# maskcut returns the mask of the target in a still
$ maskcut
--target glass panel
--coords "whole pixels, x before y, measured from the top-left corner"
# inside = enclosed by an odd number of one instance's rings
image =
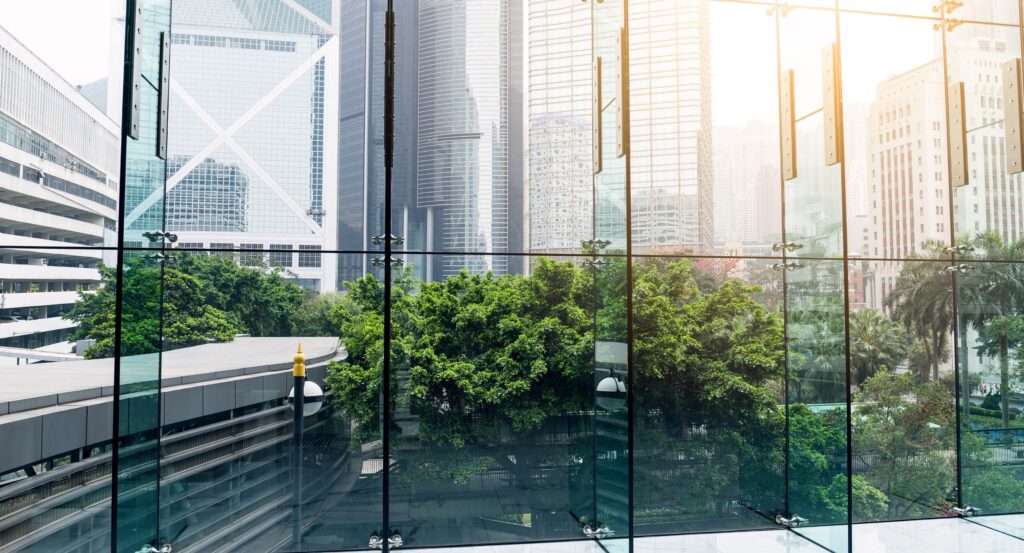
[[[788,389],[787,409],[788,425],[788,518],[800,517],[797,532],[835,551],[849,551],[848,453],[847,426],[849,407],[848,398],[844,322],[844,267],[841,261],[801,261],[785,274]]]
[[[946,35],[946,43],[950,83],[964,82],[967,165],[967,184],[953,189],[953,214],[955,235],[958,243],[992,251],[981,255],[991,259],[1000,259],[999,244],[985,245],[992,241],[1006,243],[1021,239],[1024,231],[1024,191],[1020,174],[1008,174],[1006,154],[1002,87],[1003,77],[1003,63],[1020,56],[1020,33],[1018,27],[962,24]]]
[[[368,40],[384,41],[369,25],[382,22],[363,13],[373,7],[351,5],[342,18],[331,12],[331,2],[309,7],[279,0],[250,5],[229,0],[181,0],[174,3],[171,67],[172,81],[169,128],[166,208],[167,230],[176,233],[180,242],[211,249],[256,248],[334,251],[341,247],[367,251],[370,238],[364,222],[372,210],[361,194],[382,190],[377,168],[350,162],[339,172],[339,137],[346,139],[345,161],[377,162],[378,156],[363,151],[364,143],[380,149],[380,102],[365,103],[366,98],[381,91],[366,75],[378,76],[380,71],[353,72],[346,65],[345,80],[339,79],[339,55],[352,62],[354,49],[362,57]],[[296,272],[324,291],[336,290],[339,273],[336,257],[326,256],[319,267],[295,267]],[[348,23],[353,36],[339,49],[340,22]],[[356,179],[360,193],[339,201],[339,192],[352,193]],[[382,60],[375,58],[354,63],[383,67]],[[126,218],[147,217],[146,210],[136,209]],[[341,86],[349,93],[343,105],[338,101]],[[339,109],[346,110],[341,128]],[[358,278],[359,269],[344,278]]]
[[[826,161],[826,121],[822,111],[825,86],[823,74],[823,52],[836,42],[835,12],[828,10],[793,8],[788,11],[779,10],[780,69],[784,72],[792,69],[795,113],[796,177],[785,182],[785,225],[786,241],[794,244],[792,254],[796,256],[839,257],[843,255],[842,169],[839,163],[828,165]]]
[[[942,57],[940,32],[934,29],[932,20],[843,13],[840,17],[842,39],[846,182],[846,216],[850,255],[888,259],[900,259],[927,252],[929,242],[949,244],[951,240],[945,123],[944,63]]]
[[[270,265],[267,257],[253,252],[211,252],[174,250],[163,274],[164,349],[160,459],[160,534],[178,550],[200,552],[227,548],[266,551],[366,550],[372,534],[381,532],[383,466],[379,408],[383,326],[380,281],[373,277],[347,282],[345,291],[320,293],[301,288],[302,280]],[[304,352],[307,380],[319,386],[321,399],[307,383],[300,486],[301,519],[294,516],[293,416],[288,397],[293,385],[291,369],[298,345]],[[320,253],[293,252],[309,264],[323,263]],[[301,543],[292,542],[297,520]]]
[[[714,242],[713,221],[712,135],[710,98],[713,82],[708,66],[711,62],[706,39],[693,39],[695,29],[707,29],[708,2],[680,2],[656,0],[647,2],[634,2],[629,9],[630,44],[629,89],[630,95],[630,177],[633,244],[636,253],[702,253],[710,251]],[[604,49],[614,48],[616,26],[610,23],[606,45],[596,45],[597,56]],[[609,8],[598,7],[598,11],[618,9],[615,4]],[[603,39],[595,28],[597,40]]]
[[[634,144],[651,145],[650,139],[632,140],[633,116],[645,121],[644,112],[651,114],[650,96],[646,95],[648,107],[633,109],[631,87],[635,84],[643,90],[650,90],[652,81],[650,52],[653,42],[676,36],[671,30],[665,38],[649,32],[651,17],[668,9],[679,13],[681,19],[693,20],[694,10],[658,2],[642,3],[638,12],[629,13],[625,0],[610,0],[593,5],[593,57],[600,62],[599,126],[602,143],[599,153],[600,171],[594,171],[594,211],[593,258],[586,261],[592,268],[594,283],[593,385],[594,389],[594,509],[588,520],[578,519],[584,533],[601,540],[604,548],[612,553],[628,550],[632,532],[631,507],[631,465],[630,399],[632,375],[630,365],[628,282],[632,259],[620,255],[631,253],[631,243],[642,235],[650,237],[661,232],[655,225],[641,231],[635,226],[630,237],[630,210],[646,199],[648,207],[654,205],[650,187],[639,193],[631,193],[630,164]],[[633,73],[634,51],[641,68],[640,73]],[[668,205],[678,201],[681,197],[661,197]],[[647,135],[652,127],[646,123]]]
[[[112,391],[115,367],[111,352],[116,284],[112,251],[79,249],[69,250],[5,247],[0,252],[0,333],[0,441],[8,446],[0,449],[0,549],[29,552],[110,550]],[[102,345],[90,348],[93,340],[102,340]],[[13,255],[28,262],[15,264]]]
[[[711,140],[691,140],[689,145],[711,159],[712,174],[702,173],[699,179],[712,181],[714,210],[712,220],[702,219],[701,224],[712,224],[713,241],[696,252],[730,255],[774,255],[770,245],[782,242],[782,197],[780,183],[778,119],[778,87],[775,19],[767,14],[766,6],[717,1],[709,3],[705,14],[711,53],[699,62],[710,67],[710,89],[702,86],[699,97],[711,104],[711,120],[700,122],[702,129],[711,126]],[[734,43],[737,35],[743,35],[747,47],[740,48]],[[680,70],[680,78],[691,80],[691,72]],[[673,40],[684,43],[686,34],[680,33]],[[710,142],[712,148],[706,152],[699,144]],[[636,183],[638,161],[634,161],[633,178]],[[634,124],[634,138],[639,130]],[[633,99],[638,97],[634,88]]]
[[[981,516],[971,519],[1024,539],[1024,521],[1019,517],[998,516],[1024,512],[1024,476],[1021,472],[1018,451],[1024,451],[1024,425],[1019,421],[1021,378],[1017,361],[1022,337],[1018,287],[1023,277],[1019,263],[979,261],[970,263],[971,268],[957,275],[957,359],[962,387],[962,427],[960,450],[962,470],[962,506],[978,509]]]
[[[956,448],[956,392],[952,362],[952,325],[953,289],[947,261],[909,261],[897,262],[852,262],[848,272],[850,312],[849,318],[851,387],[853,392],[851,445],[853,461],[853,522],[865,522],[950,516],[957,489],[956,464],[950,462],[949,452]],[[931,255],[945,255],[936,247]]]
[[[938,2],[931,0],[838,0],[840,8],[844,10],[891,14],[899,14],[930,18],[945,15],[950,19],[969,21],[1007,23],[1016,23],[1018,19],[1018,0],[963,0],[956,2]],[[941,15],[937,5],[942,4],[946,7]]]
[[[157,157],[159,98],[156,86],[161,80],[153,74],[159,64],[162,33],[169,30],[170,4],[164,1],[128,2],[127,29],[133,29],[134,18],[141,18],[141,37],[136,39],[134,62],[141,65],[138,139],[129,138],[127,128],[122,133],[125,161],[124,189],[122,195],[125,214],[151,203],[146,216],[133,220],[126,216],[121,248],[154,248],[158,250],[136,249],[122,251],[120,270],[122,281],[120,289],[120,336],[111,336],[111,342],[120,338],[119,349],[110,348],[109,355],[120,355],[114,389],[116,403],[114,413],[117,431],[115,439],[114,462],[117,469],[115,495],[115,540],[113,549],[118,552],[135,552],[145,545],[160,546],[159,523],[159,457],[161,369],[160,353],[163,330],[160,300],[162,294],[163,240],[149,240],[144,234],[163,230],[164,161]],[[125,68],[126,78],[131,79],[131,66],[129,62]]]
[[[396,120],[396,158],[392,208],[410,234],[409,250],[456,254],[464,252],[517,253],[524,251],[524,87],[523,39],[525,2],[424,0],[417,2],[396,2],[397,35],[395,108]],[[556,108],[560,117],[569,117],[568,133],[589,136],[587,122],[570,119],[590,105],[587,96],[569,101],[581,85],[589,87],[588,73],[571,73],[571,64],[588,46],[588,42],[558,42],[565,50],[557,50],[559,59],[544,69],[545,77],[530,84],[539,89],[550,85],[552,95],[564,98],[546,107],[539,105],[532,108],[539,119]],[[585,208],[586,177],[590,158],[579,158],[557,168],[578,187],[566,201],[547,204],[552,213],[535,217],[537,225],[555,225],[561,228],[537,235],[537,248],[580,250],[581,229],[571,227],[568,219]],[[431,267],[430,280],[441,280],[486,259],[499,265],[483,267],[499,274],[515,274],[524,270],[517,257],[447,256],[437,257],[450,265]],[[557,161],[537,160],[538,180]],[[536,5],[530,9],[564,11],[563,7]],[[588,149],[587,142],[571,146],[577,155]],[[586,22],[578,17],[570,20],[581,26]],[[580,30],[569,31],[580,40]]]
[[[399,530],[406,547],[417,547],[582,539],[581,520],[594,516],[579,509],[594,505],[594,425],[593,280],[590,272],[567,258],[525,257],[530,273],[500,276],[466,271],[442,281],[427,283],[413,276],[421,263],[445,264],[447,260],[410,254],[396,271],[392,291],[392,371],[389,407],[391,468],[389,494],[390,530]],[[471,268],[494,261],[471,259]]]
[[[781,272],[771,270],[764,259],[721,258],[642,258],[635,263],[633,298],[635,365],[637,373],[636,411],[635,504],[636,535],[645,535],[775,528],[774,514],[785,505],[784,459],[785,447],[783,288]]]

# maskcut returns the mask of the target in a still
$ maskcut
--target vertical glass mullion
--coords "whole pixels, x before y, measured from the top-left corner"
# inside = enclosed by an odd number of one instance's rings
[[[148,1],[128,0],[122,119],[122,166],[121,223],[119,227],[118,280],[115,345],[114,449],[113,460],[114,481],[113,550],[119,553],[137,551],[144,545],[159,547],[159,467],[161,370],[160,366],[163,240],[148,240],[146,234],[163,231],[164,160],[157,156],[158,90],[162,33],[169,32],[170,4],[165,0]],[[127,218],[137,208],[143,214]],[[133,119],[138,121],[137,129],[132,126]]]

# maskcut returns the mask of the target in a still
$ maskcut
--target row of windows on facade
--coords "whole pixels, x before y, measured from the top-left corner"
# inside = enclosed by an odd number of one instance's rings
[[[106,174],[40,134],[44,133],[51,138],[71,147],[95,160],[103,160],[110,167],[116,167],[119,150],[119,138],[116,133],[104,127],[89,114],[10,52],[0,45],[0,140],[25,151],[63,166],[109,186]]]
[[[221,243],[211,242],[207,250],[202,242],[182,242],[177,245],[177,249],[188,250],[234,258],[244,265],[255,266],[267,262],[274,266],[308,268],[320,268],[322,264],[321,245],[299,245],[297,252],[293,251],[294,246],[290,244],[270,244],[268,249],[262,244],[239,244],[238,248],[244,251],[235,251],[235,243]],[[143,244],[139,242],[125,242],[125,248],[142,248]],[[298,253],[297,265],[295,261],[295,253]]]
[[[208,35],[179,33],[172,33],[171,39],[173,44],[190,45],[210,47],[233,48],[282,52],[296,52],[296,43],[292,41],[232,37]]]
[[[19,164],[11,160],[0,157],[0,172],[22,178],[28,181],[38,183],[44,186],[84,199],[91,201],[113,210],[117,207],[116,200],[88,188],[51,175],[46,174],[36,169]],[[112,224],[107,224],[108,228],[112,228]]]
[[[105,185],[109,185],[105,174],[34,131],[22,125],[0,111],[0,141],[25,152],[62,166],[72,171],[83,175]]]

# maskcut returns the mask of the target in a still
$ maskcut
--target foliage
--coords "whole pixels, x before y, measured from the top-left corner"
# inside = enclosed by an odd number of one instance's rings
[[[919,382],[910,374],[879,373],[865,381],[863,389],[856,397],[858,407],[852,425],[854,453],[867,467],[863,475],[888,498],[887,508],[876,518],[905,519],[932,515],[937,507],[944,503],[951,487],[955,482],[955,464],[946,453],[956,447],[955,432],[955,402],[951,393],[942,383],[934,381]],[[873,520],[864,513],[856,513],[859,520]]]
[[[906,339],[904,329],[874,308],[851,312],[849,318],[850,348],[850,361],[854,386],[861,387],[868,378],[879,372],[894,370],[906,357]]]
[[[232,341],[236,334],[246,332],[256,336],[291,335],[292,321],[303,300],[302,289],[286,280],[280,271],[262,267],[241,267],[233,260],[217,256],[193,255],[175,252],[177,262],[162,267],[143,257],[125,258],[122,272],[123,286],[121,333],[122,355],[135,355],[214,342]],[[117,298],[117,268],[101,266],[101,286],[97,291],[80,291],[78,300],[64,317],[78,324],[70,340],[93,339],[97,342],[86,351],[87,358],[111,357],[115,350],[115,310]]]

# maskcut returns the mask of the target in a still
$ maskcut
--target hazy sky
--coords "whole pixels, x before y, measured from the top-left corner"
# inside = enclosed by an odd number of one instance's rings
[[[0,25],[5,28],[71,83],[75,85],[84,84],[107,76],[109,72],[109,54],[110,28],[112,24],[112,4],[124,6],[124,0],[0,0]]]

